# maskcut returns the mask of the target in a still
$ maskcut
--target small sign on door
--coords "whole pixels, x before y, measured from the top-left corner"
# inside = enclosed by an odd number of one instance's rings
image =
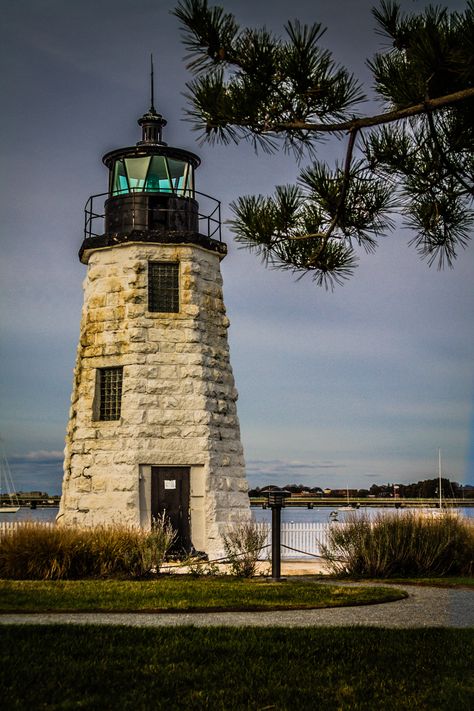
[[[176,489],[176,480],[166,480],[165,478],[164,483],[164,489],[167,489],[172,490]]]

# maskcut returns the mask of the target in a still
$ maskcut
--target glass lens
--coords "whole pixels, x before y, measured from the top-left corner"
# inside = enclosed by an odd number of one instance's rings
[[[163,156],[152,156],[151,163],[146,180],[145,190],[149,192],[172,192],[166,162]]]
[[[112,189],[112,194],[117,195],[115,194],[127,193],[129,192],[129,188],[124,165],[122,160],[118,160],[115,164],[114,169],[114,173]]]
[[[131,192],[142,192],[144,188],[147,173],[150,161],[150,157],[144,157],[142,158],[127,158],[125,161]]]
[[[187,163],[170,158],[168,161],[169,173],[171,181],[172,186],[174,191],[179,194],[183,194],[185,182],[184,178],[187,166]]]

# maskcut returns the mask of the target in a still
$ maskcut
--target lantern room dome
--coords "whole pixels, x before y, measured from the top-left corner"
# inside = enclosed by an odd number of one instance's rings
[[[142,140],[136,145],[143,144],[152,144],[156,143],[166,145],[162,141],[162,128],[168,124],[161,114],[157,113],[152,103],[148,111],[138,120],[138,124],[142,127]]]

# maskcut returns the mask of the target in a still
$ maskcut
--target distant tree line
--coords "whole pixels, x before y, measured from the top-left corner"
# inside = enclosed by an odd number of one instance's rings
[[[319,487],[311,487],[301,484],[288,484],[281,487],[271,484],[260,487],[256,487],[249,490],[249,496],[254,496],[256,497],[264,495],[270,491],[277,491],[284,490],[293,494],[307,494],[313,496],[320,496],[324,495],[324,491]]]
[[[397,490],[399,498],[427,498],[439,496],[439,478],[432,478],[405,485],[401,484],[397,485]],[[457,498],[468,497],[469,494],[474,497],[474,488],[469,486],[463,487],[459,483],[451,481],[447,478],[441,478],[441,493],[443,498]],[[394,486],[390,484],[385,485],[372,485],[368,493],[378,496],[387,496],[389,493],[394,494]]]
[[[371,496],[382,498],[394,497],[405,498],[430,498],[439,496],[439,478],[433,478],[409,484],[374,484],[368,489],[323,489],[319,487],[312,487],[302,484],[288,484],[281,487],[271,484],[261,487],[250,488],[249,496],[256,497],[264,495],[271,490],[285,490],[293,494],[306,494],[310,496],[321,496],[328,495],[338,497],[346,497],[348,493],[350,497],[365,498]],[[441,493],[443,498],[474,498],[474,486],[462,485],[447,478],[441,478]]]

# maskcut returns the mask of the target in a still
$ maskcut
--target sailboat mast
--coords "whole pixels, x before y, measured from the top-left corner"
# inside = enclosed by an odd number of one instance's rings
[[[441,450],[442,449],[438,448],[438,475],[439,481],[438,485],[439,493],[439,508],[441,511],[442,505],[442,481],[441,460]]]

